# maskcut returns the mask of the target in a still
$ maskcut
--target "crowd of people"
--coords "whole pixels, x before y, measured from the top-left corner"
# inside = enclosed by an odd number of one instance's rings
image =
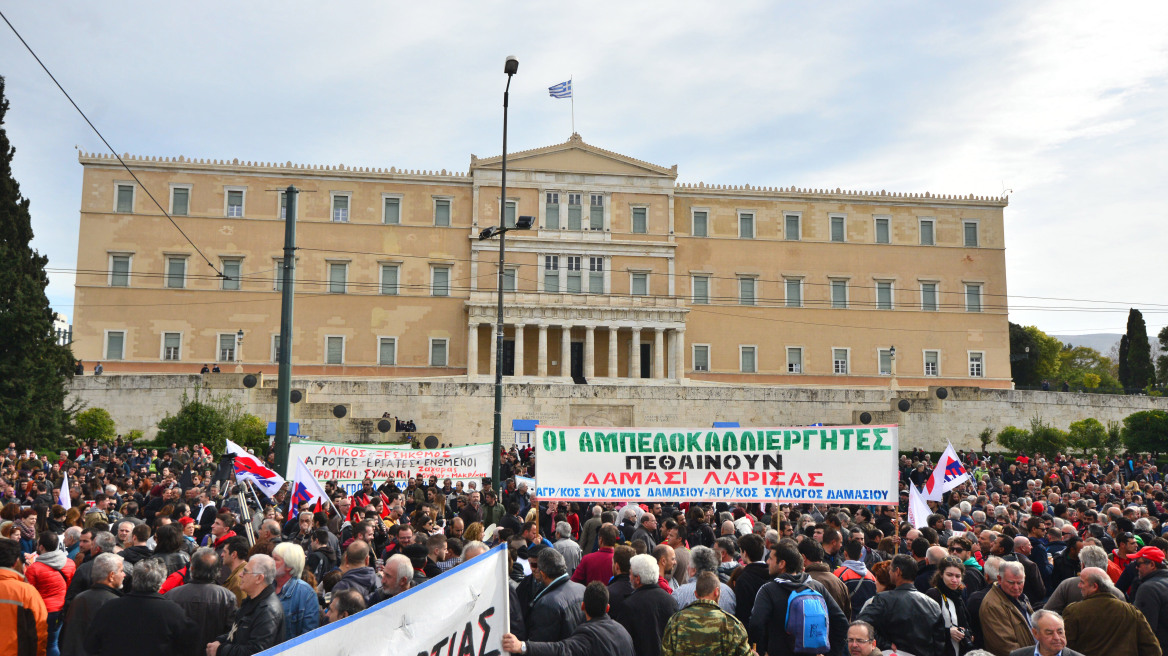
[[[513,448],[503,454],[504,488],[495,491],[490,483],[413,478],[400,490],[395,481],[364,480],[355,491],[326,480],[327,501],[289,510],[285,489],[270,500],[217,475],[217,461],[206,448],[139,449],[120,441],[109,445],[88,444],[52,457],[8,449],[0,458],[0,602],[0,654],[178,654],[240,656],[262,651],[395,596],[503,543],[511,560],[509,627],[502,644],[510,653],[674,656],[820,653],[841,655],[974,656],[1159,655],[1168,634],[1168,516],[1159,468],[1145,457],[1087,458],[959,454],[973,478],[931,506],[925,527],[908,525],[902,507],[781,504],[571,504],[541,501],[514,477],[534,474],[535,454]],[[926,454],[915,451],[900,458],[900,493],[925,482],[934,465]]]

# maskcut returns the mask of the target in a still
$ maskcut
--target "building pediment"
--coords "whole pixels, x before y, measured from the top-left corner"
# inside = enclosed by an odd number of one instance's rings
[[[677,179],[677,166],[663,167],[613,152],[585,143],[578,134],[574,134],[564,143],[508,154],[508,169],[571,173],[633,175]],[[481,159],[472,155],[470,169],[499,170],[502,164],[502,156]]]

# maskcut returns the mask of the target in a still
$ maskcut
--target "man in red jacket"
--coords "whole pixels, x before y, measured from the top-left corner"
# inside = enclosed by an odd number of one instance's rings
[[[45,604],[48,613],[47,624],[47,648],[49,653],[53,653],[58,641],[62,622],[62,614],[67,588],[73,577],[76,567],[74,561],[68,558],[65,552],[58,549],[59,537],[52,531],[44,531],[39,535],[35,561],[24,569],[26,580],[38,590]]]
[[[606,585],[613,576],[613,562],[614,548],[619,534],[617,528],[611,524],[603,524],[598,531],[599,547],[597,551],[584,555],[571,578],[572,581],[585,585],[593,581],[598,581]]]

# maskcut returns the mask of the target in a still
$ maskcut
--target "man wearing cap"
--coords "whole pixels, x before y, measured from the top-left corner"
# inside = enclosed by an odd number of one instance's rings
[[[1168,645],[1168,567],[1165,563],[1165,553],[1156,547],[1146,547],[1131,556],[1139,570],[1141,582],[1136,591],[1133,603],[1143,614],[1153,631],[1161,646]]]
[[[1126,656],[1163,656],[1158,641],[1147,620],[1136,608],[1115,598],[1105,590],[1109,576],[1103,569],[1088,566],[1079,574],[1080,586],[1084,599],[1067,607],[1063,613],[1066,629],[1067,646],[1082,653],[1093,655],[1122,654]]]

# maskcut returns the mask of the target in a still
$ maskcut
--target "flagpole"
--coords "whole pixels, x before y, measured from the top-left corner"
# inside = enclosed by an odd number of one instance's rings
[[[570,75],[569,83],[569,87],[572,88],[570,97],[571,103],[571,112],[572,134],[576,134],[574,123],[574,90],[572,82],[572,76]]]

